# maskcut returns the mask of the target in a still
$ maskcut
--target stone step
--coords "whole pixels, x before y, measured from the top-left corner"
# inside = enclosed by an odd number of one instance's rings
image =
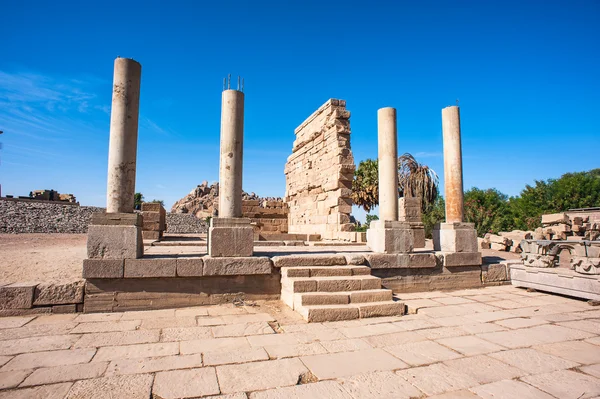
[[[401,302],[386,301],[384,302],[377,302],[357,304],[337,305],[322,305],[300,306],[296,311],[302,315],[307,322],[319,322],[348,320],[362,318],[386,316],[399,316],[404,314],[405,305]]]
[[[361,303],[376,302],[391,301],[393,298],[392,290],[386,289],[377,289],[375,290],[347,291],[337,292],[320,292],[298,293],[294,294],[294,307],[298,306],[321,305],[336,305],[353,303]]]
[[[307,278],[290,278],[283,276],[281,280],[282,290],[286,290],[293,293],[306,292],[331,292],[368,290],[381,289],[381,279],[370,275],[358,275],[356,276],[311,277]]]
[[[281,270],[282,276],[291,278],[312,277],[341,276],[366,275],[370,275],[371,269],[366,266],[312,266],[310,267],[282,267]]]

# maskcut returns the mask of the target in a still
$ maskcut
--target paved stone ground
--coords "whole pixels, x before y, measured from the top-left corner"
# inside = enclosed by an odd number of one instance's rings
[[[447,293],[433,292],[401,295],[415,315],[328,323],[306,324],[293,312],[273,302],[263,302],[253,306],[214,306],[141,312],[0,318],[0,398],[175,398],[218,397],[231,399],[294,398],[585,398],[600,397],[600,310],[582,301],[505,286]]]

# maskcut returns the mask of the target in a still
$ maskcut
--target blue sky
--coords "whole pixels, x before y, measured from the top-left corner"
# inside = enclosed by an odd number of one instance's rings
[[[600,53],[600,1],[391,1],[387,2],[261,1],[65,1],[4,1],[0,29],[0,125],[2,194],[27,195],[31,190],[48,188],[75,194],[83,205],[105,206],[106,177],[113,62],[117,56],[134,58],[142,64],[142,80],[138,156],[137,189],[148,199],[163,199],[169,206],[204,180],[217,181],[221,88],[224,75],[244,76],[246,97],[244,189],[265,196],[283,196],[285,188],[284,165],[291,151],[294,128],[329,98],[344,98],[351,113],[352,145],[355,161],[376,157],[376,109],[389,106],[398,108],[399,153],[409,152],[443,176],[441,109],[460,100],[462,121],[465,189],[494,187],[510,195],[517,195],[526,183],[599,167]]]

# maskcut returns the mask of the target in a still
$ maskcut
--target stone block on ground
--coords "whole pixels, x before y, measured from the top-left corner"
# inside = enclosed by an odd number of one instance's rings
[[[84,288],[84,280],[77,281],[66,283],[41,283],[36,286],[33,305],[37,306],[44,305],[51,305],[74,304],[83,302]]]
[[[501,263],[496,264],[488,264],[482,265],[482,280],[484,283],[491,282],[501,282],[509,280],[509,276],[506,265]]]
[[[367,244],[372,251],[376,253],[394,254],[397,253],[410,253],[414,248],[414,233],[409,223],[403,222],[396,222],[392,223],[388,221],[379,223],[381,221],[372,221],[367,232]]]
[[[225,258],[213,257],[206,256],[204,259],[203,275],[207,276],[226,275],[242,275],[265,274],[271,274],[272,267],[271,260],[267,257],[229,257]]]
[[[435,225],[432,233],[433,235],[434,250],[439,251],[461,253],[472,253],[478,251],[477,238],[477,234],[473,223],[440,223]]]
[[[33,305],[34,294],[37,283],[14,283],[0,287],[0,310],[15,309],[30,309]]]
[[[133,259],[140,258],[143,254],[143,244],[142,231],[139,226],[117,225],[90,225],[88,229],[87,246],[87,254],[89,259]]]
[[[325,266],[346,265],[346,258],[342,255],[324,255],[304,254],[302,255],[293,255],[275,256],[271,258],[272,262],[275,267],[286,267],[309,266]]]
[[[182,277],[198,277],[203,275],[203,269],[204,263],[203,258],[197,257],[199,258],[177,258],[176,263],[176,270],[177,276]]]
[[[142,278],[165,277],[176,277],[176,258],[142,258],[140,259],[126,259],[124,265],[124,278]]]
[[[482,261],[481,252],[476,252],[472,253],[443,253],[443,263],[444,267],[450,267],[473,266],[477,266],[481,265]]]
[[[101,278],[101,279],[108,278],[123,278],[124,270],[124,259],[83,259],[83,273],[82,277],[86,279]]]
[[[239,226],[210,227],[209,232],[208,252],[211,257],[249,257],[253,255],[254,235],[252,226],[240,224]],[[211,222],[217,219],[212,219]]]

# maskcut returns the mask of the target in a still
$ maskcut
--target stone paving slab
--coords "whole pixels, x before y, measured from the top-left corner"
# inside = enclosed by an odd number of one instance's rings
[[[377,372],[361,374],[341,379],[341,383],[344,389],[354,398],[375,399],[384,398],[407,399],[420,397],[424,394],[420,390],[392,371],[386,371],[382,372]]]
[[[241,399],[254,398],[425,398],[434,399],[531,398],[592,398],[600,395],[600,310],[579,300],[506,286],[450,292],[432,292],[395,295],[403,300],[429,300],[428,305],[415,314],[325,323],[307,323],[276,301],[258,302],[252,306],[221,305],[120,313],[46,315],[0,318],[0,398],[199,398]]]
[[[152,392],[157,396],[164,399],[169,399],[198,397],[217,394],[221,392],[217,381],[215,369],[211,367],[207,368],[198,368],[186,370],[167,371],[157,373],[155,377]]]
[[[203,363],[203,359],[202,354],[195,354],[193,355],[177,355],[152,358],[124,359],[120,359],[110,362],[105,374],[107,376],[133,374],[141,374],[169,370],[185,369],[189,368],[202,367]]]
[[[516,398],[539,399],[553,399],[553,397],[546,393],[532,386],[522,382],[513,380],[503,380],[472,388],[471,389],[473,392],[483,399],[511,399]]]
[[[272,389],[264,391],[254,392],[250,394],[250,399],[303,399],[307,398],[316,399],[350,399],[354,398],[344,390],[338,382],[330,381],[324,381],[305,385],[299,385],[288,387]]]
[[[275,360],[235,365],[217,366],[217,373],[222,394],[249,391],[263,390],[282,387],[296,385],[300,379],[300,377],[308,371],[302,362],[297,358],[289,359]]]
[[[329,379],[354,375],[369,372],[402,369],[408,367],[405,363],[379,348],[350,352],[343,352],[332,354],[327,354],[301,357],[302,362],[306,365],[315,376],[320,379]]]

